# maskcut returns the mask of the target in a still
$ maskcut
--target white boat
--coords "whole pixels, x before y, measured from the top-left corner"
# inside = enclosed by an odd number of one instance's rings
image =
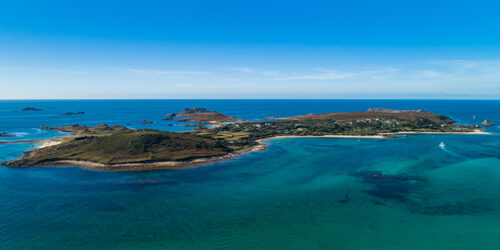
[[[446,146],[444,142],[442,142],[438,145],[440,146],[438,147],[445,148],[445,146]]]

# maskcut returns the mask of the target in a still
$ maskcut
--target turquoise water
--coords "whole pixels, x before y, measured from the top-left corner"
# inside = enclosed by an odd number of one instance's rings
[[[415,135],[394,139],[338,139],[316,138],[284,139],[268,141],[268,150],[243,155],[237,158],[189,169],[140,172],[100,172],[71,167],[15,169],[0,167],[0,243],[1,249],[67,249],[71,248],[160,249],[206,249],[210,248],[263,249],[497,249],[500,232],[500,140],[497,127],[490,127],[491,135]],[[499,124],[500,101],[383,101],[379,100],[311,101],[192,101],[197,105],[186,105],[189,100],[175,102],[148,101],[131,104],[125,101],[108,102],[101,113],[98,104],[91,102],[52,102],[24,103],[0,102],[0,119],[5,121],[0,127],[0,131],[14,132],[25,138],[46,138],[58,135],[36,129],[41,121],[48,125],[82,122],[91,124],[104,122],[129,123],[137,127],[142,119],[158,119],[180,106],[217,106],[232,115],[240,114],[247,119],[258,119],[266,116],[316,112],[323,112],[327,109],[363,109],[375,106],[390,108],[423,108],[450,116],[464,123],[473,123],[486,118]],[[36,145],[30,144],[0,144],[0,161],[14,158]],[[16,113],[17,106],[45,106],[42,113]],[[85,116],[68,118],[60,115],[61,111],[81,111],[89,112]],[[181,126],[168,126],[156,121],[153,125],[160,129],[181,129]],[[141,114],[138,109],[152,104],[158,104]],[[384,174],[389,178],[377,178],[373,174]],[[122,110],[129,106],[129,116]],[[442,141],[447,145],[443,148],[438,146]]]

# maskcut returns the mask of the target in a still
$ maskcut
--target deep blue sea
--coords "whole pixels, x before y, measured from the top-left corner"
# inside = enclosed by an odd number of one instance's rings
[[[287,116],[327,112],[362,111],[376,107],[396,109],[422,109],[446,115],[462,124],[477,124],[487,119],[497,124],[486,129],[492,135],[412,135],[395,139],[355,139],[299,138],[268,141],[268,150],[246,154],[232,159],[188,169],[135,172],[112,172],[94,171],[73,167],[41,168],[8,168],[0,165],[0,249],[272,249],[499,249],[500,227],[500,101],[452,100],[107,100],[21,101],[0,101],[0,131],[15,134],[18,138],[0,138],[6,140],[50,138],[65,135],[56,131],[40,130],[40,125],[57,126],[79,123],[84,125],[115,124],[136,128],[150,128],[173,131],[191,130],[176,121],[161,121],[165,114],[176,112],[185,107],[203,107],[247,120],[258,120],[270,116]],[[26,144],[0,144],[0,162],[18,157],[37,145]],[[84,115],[67,116],[63,113],[83,111]],[[25,107],[36,107],[42,111],[19,111]],[[386,174],[391,178],[375,178],[373,174]],[[153,124],[141,124],[141,120],[152,120]],[[446,144],[445,148],[438,147],[442,141]]]

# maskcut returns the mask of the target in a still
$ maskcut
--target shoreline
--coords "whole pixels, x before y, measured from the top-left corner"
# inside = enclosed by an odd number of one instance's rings
[[[260,143],[263,142],[270,140],[278,139],[295,138],[332,138],[359,139],[391,139],[382,134],[383,135],[368,135],[364,136],[360,135],[334,135],[310,136],[276,136],[260,139],[255,141]]]
[[[395,134],[393,135],[400,134],[460,134],[465,135],[469,134],[478,135],[489,135],[493,134],[489,132],[485,132],[479,129],[477,129],[471,132],[442,132],[438,131],[434,132],[416,131],[404,131],[389,133],[387,134]]]
[[[316,138],[361,139],[392,139],[389,135],[406,134],[458,134],[489,135],[493,133],[476,130],[472,132],[431,132],[409,131],[403,131],[391,133],[384,133],[376,135],[333,135],[311,136],[276,136],[255,140],[258,144],[249,148],[243,149],[223,155],[196,159],[185,161],[166,161],[139,163],[129,163],[107,164],[76,160],[61,160],[41,163],[34,166],[23,166],[14,168],[33,167],[79,167],[91,170],[106,171],[142,171],[168,169],[183,169],[203,164],[216,162],[227,159],[233,158],[240,155],[253,152],[266,150],[268,145],[263,142],[276,139],[301,138]],[[54,138],[53,139],[27,140],[23,141],[1,142],[0,143],[43,143],[36,149],[57,145],[63,142]],[[33,151],[29,151],[24,154],[28,154]]]
[[[264,144],[259,144],[249,148],[240,150],[223,155],[204,158],[200,158],[186,161],[161,161],[157,162],[135,163],[104,164],[87,161],[75,160],[61,160],[41,163],[34,166],[7,166],[13,168],[46,167],[79,167],[91,170],[104,171],[141,171],[156,170],[169,169],[176,170],[183,169],[207,163],[211,163],[232,158],[247,153],[266,150],[267,146]],[[29,151],[25,153],[32,152]]]

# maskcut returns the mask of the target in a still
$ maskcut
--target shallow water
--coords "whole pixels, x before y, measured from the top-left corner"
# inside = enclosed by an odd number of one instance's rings
[[[0,167],[0,242],[2,249],[109,248],[123,249],[154,248],[184,249],[189,248],[262,248],[323,249],[327,248],[368,249],[497,249],[500,231],[500,140],[497,127],[490,127],[491,135],[415,135],[394,139],[339,139],[317,138],[283,139],[269,141],[268,150],[243,155],[236,158],[191,169],[138,172],[100,172],[71,167],[15,169]],[[462,123],[473,123],[472,115],[498,123],[500,101],[467,101],[382,101],[378,100],[308,101],[180,101],[102,101],[108,103],[102,111],[99,102],[0,102],[0,131],[26,133],[23,138],[46,138],[58,135],[34,129],[43,123],[49,126],[77,123],[96,124],[103,123],[120,124],[129,123],[138,127],[142,119],[156,120],[149,126],[161,129],[186,129],[181,126],[168,126],[158,121],[166,113],[174,112],[185,106],[204,106],[246,119],[258,119],[270,115],[286,116],[313,112],[365,110],[370,107],[425,109],[451,116]],[[0,161],[11,159],[32,148],[33,144],[0,144]],[[14,111],[27,106],[46,108],[39,114]],[[60,114],[68,111],[87,111],[85,116],[66,117]],[[154,107],[141,113],[140,109],[150,105]],[[444,149],[438,146],[442,141],[447,145]],[[122,108],[130,108],[128,115]]]

